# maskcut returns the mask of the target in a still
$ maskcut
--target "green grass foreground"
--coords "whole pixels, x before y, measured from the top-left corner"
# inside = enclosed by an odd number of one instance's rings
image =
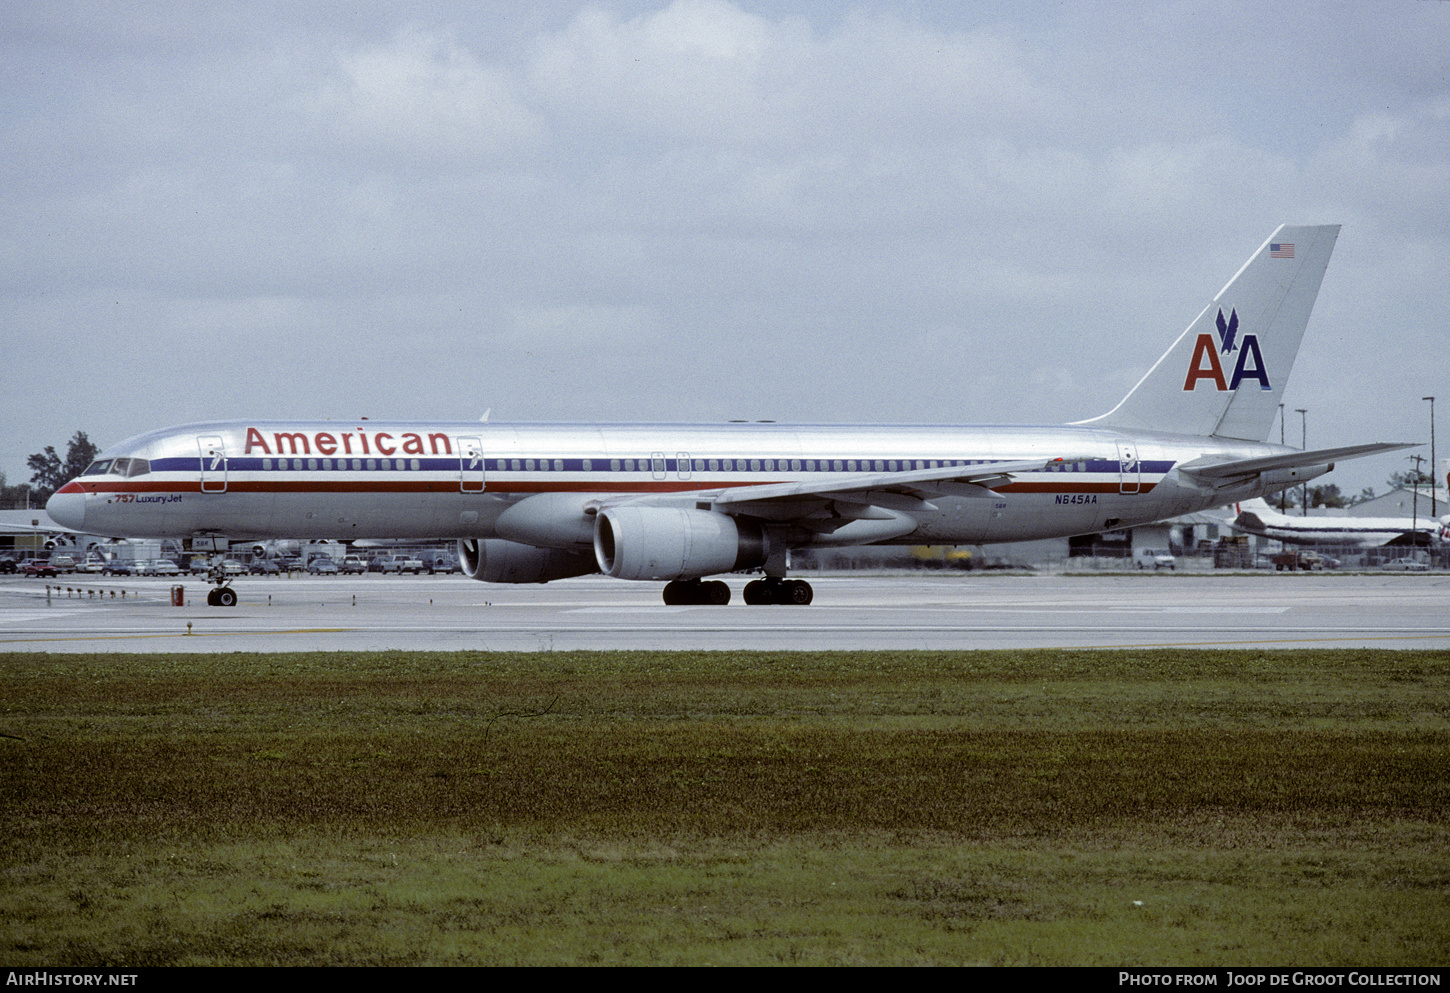
[[[382,964],[631,964],[1450,965],[1450,653],[1425,651],[831,652],[827,653],[357,653],[169,655],[0,655],[0,960],[10,965]]]

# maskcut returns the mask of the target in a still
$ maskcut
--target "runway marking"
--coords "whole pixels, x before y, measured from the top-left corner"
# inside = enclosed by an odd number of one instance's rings
[[[20,611],[8,611],[0,612],[0,623],[18,623],[73,615],[83,612],[75,609],[61,610],[50,609],[30,612]]]
[[[139,640],[168,638],[225,637],[244,637],[266,635],[360,633],[376,633],[376,629],[332,628],[315,629],[267,630],[212,632],[183,632],[140,634],[108,634],[102,633],[80,636],[23,638],[25,639],[0,638],[0,644],[16,644],[53,642]]]
[[[579,614],[608,614],[645,613],[653,614],[664,613],[671,614],[698,609],[719,609],[718,605],[695,604],[693,605],[653,605],[633,607],[609,607],[605,606],[576,608],[564,610],[560,613]]]

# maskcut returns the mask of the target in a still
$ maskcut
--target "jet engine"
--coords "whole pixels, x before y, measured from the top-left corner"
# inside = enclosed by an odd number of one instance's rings
[[[768,536],[759,524],[742,521],[717,512],[683,508],[622,506],[601,511],[596,518],[594,543],[598,569],[612,577],[635,580],[665,580],[688,579],[762,566],[769,552]]]
[[[471,579],[495,583],[544,583],[554,580],[599,572],[593,557],[586,554],[550,548],[542,548],[500,539],[459,539],[458,554],[463,573]]]

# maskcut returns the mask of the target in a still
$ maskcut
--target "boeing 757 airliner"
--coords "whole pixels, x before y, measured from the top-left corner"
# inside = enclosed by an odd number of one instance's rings
[[[192,539],[194,548],[261,539],[456,538],[466,575],[494,583],[536,583],[594,573],[630,580],[665,581],[664,602],[725,604],[731,597],[722,573],[764,573],[743,588],[746,603],[810,603],[812,587],[787,575],[788,550],[866,544],[978,544],[1077,535],[1131,526],[1277,492],[1330,471],[1335,461],[1410,446],[1389,443],[1304,452],[1265,442],[1338,234],[1338,225],[1278,228],[1116,407],[1100,417],[1061,426],[463,423],[244,421],[199,423],[139,435],[112,446],[50,499],[46,510],[63,526],[111,536]],[[231,606],[237,594],[221,579],[209,602]]]

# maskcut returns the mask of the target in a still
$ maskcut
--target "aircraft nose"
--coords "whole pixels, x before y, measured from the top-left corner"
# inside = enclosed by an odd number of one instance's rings
[[[85,517],[86,495],[77,482],[69,482],[48,499],[45,510],[52,520],[65,527],[82,531]]]

